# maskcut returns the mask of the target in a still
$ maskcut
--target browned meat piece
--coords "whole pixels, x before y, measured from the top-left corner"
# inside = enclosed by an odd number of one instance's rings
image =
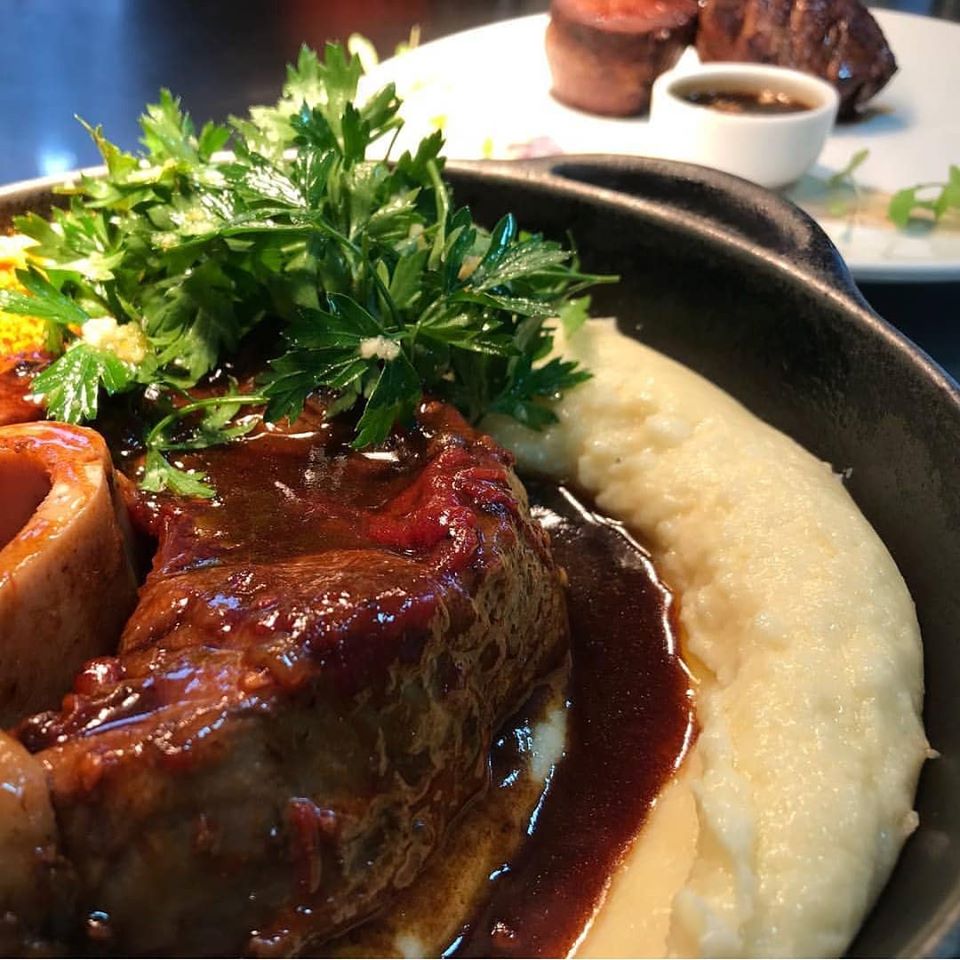
[[[429,402],[418,413],[416,428],[396,433],[380,450],[352,452],[347,429],[307,415],[288,431],[265,429],[244,441],[185,458],[208,472],[220,493],[215,502],[146,495],[134,511],[159,541],[154,564],[116,656],[91,662],[60,711],[27,719],[16,733],[46,769],[60,833],[59,852],[73,872],[72,882],[38,934],[76,949],[125,955],[286,955],[363,919],[415,878],[454,815],[486,784],[488,747],[495,728],[565,651],[567,626],[561,579],[541,528],[531,520],[508,454],[469,428],[451,408]]]
[[[40,892],[43,887],[50,885],[50,851],[55,850],[56,827],[44,770],[40,762],[4,732],[0,730],[0,955],[5,957],[30,951],[30,944],[24,942],[20,926],[42,921],[44,911],[49,907]]]
[[[45,414],[42,404],[30,399],[31,378],[50,363],[50,356],[40,351],[36,351],[7,357],[0,357],[0,425],[12,424],[36,421],[44,418]]]
[[[735,61],[768,63],[797,69],[814,74],[832,83],[840,94],[840,118],[849,119],[888,82],[897,69],[895,58],[876,20],[859,0],[701,0],[700,25],[697,33],[696,48],[702,61]]]
[[[554,96],[563,102],[588,112],[606,115],[623,116],[645,113],[649,107],[651,89],[655,78],[674,65],[686,46],[693,42],[698,8],[696,0],[552,0],[546,39],[546,50],[552,75]]]

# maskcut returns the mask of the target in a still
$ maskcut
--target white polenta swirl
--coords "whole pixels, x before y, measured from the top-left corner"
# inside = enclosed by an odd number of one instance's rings
[[[688,369],[618,333],[610,322],[592,321],[558,351],[582,361],[595,375],[558,404],[559,425],[538,436],[508,423],[493,426],[499,438],[517,453],[521,466],[572,480],[645,539],[662,574],[679,596],[686,654],[699,678],[697,709],[701,730],[691,765],[695,838],[664,926],[666,952],[678,955],[832,956],[843,952],[890,872],[902,844],[917,822],[912,807],[918,773],[928,749],[920,718],[923,685],[920,636],[912,601],[893,560],[831,469]]]

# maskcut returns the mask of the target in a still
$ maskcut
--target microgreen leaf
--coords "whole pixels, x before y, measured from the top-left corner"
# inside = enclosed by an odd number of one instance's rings
[[[827,182],[829,187],[838,187],[845,183],[853,180],[853,175],[866,160],[870,153],[869,149],[864,148],[853,153],[845,166],[830,177]]]
[[[917,197],[918,189],[915,187],[898,190],[892,197],[889,203],[887,213],[889,218],[896,226],[903,228],[908,224],[912,213],[917,204]]]
[[[907,227],[917,211],[925,211],[932,215],[933,222],[937,222],[950,210],[960,210],[960,166],[950,165],[946,181],[923,183],[899,190],[892,196],[887,209],[888,218],[900,229]]]

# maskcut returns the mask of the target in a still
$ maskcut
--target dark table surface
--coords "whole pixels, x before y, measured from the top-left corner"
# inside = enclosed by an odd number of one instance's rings
[[[196,120],[222,119],[231,113],[243,113],[249,104],[273,101],[279,92],[285,63],[293,59],[301,43],[320,47],[327,39],[343,39],[353,32],[363,33],[384,55],[407,38],[413,25],[420,25],[422,42],[487,22],[546,10],[547,0],[0,0],[0,183],[96,164],[98,155],[74,115],[102,124],[108,136],[128,149],[137,143],[136,117],[162,85],[179,94]],[[934,283],[863,284],[862,291],[875,309],[925,349],[955,376],[960,379],[960,282]],[[877,5],[960,21],[960,0],[895,0]]]

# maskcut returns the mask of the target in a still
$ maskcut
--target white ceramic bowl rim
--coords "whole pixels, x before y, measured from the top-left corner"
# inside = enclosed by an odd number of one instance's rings
[[[713,115],[714,121],[741,124],[794,124],[800,119],[836,111],[839,105],[839,94],[833,85],[811,74],[789,68],[772,65],[723,61],[670,71],[658,78],[659,93],[670,97],[675,109],[679,108],[700,113],[707,110]],[[817,101],[807,109],[791,113],[771,114],[725,113],[684,100],[679,91],[704,79],[742,83],[744,90],[772,89],[797,97],[810,96]]]

